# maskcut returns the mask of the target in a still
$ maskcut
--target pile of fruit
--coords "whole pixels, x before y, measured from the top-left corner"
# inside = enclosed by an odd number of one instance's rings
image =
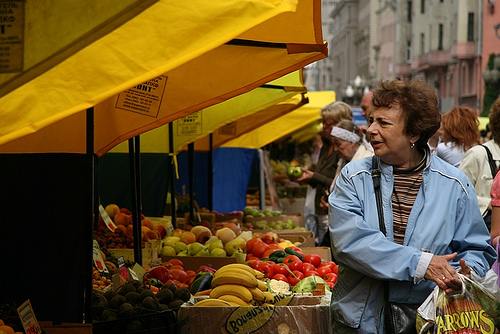
[[[253,268],[265,274],[267,278],[283,281],[288,283],[293,287],[302,279],[313,275],[324,279],[329,287],[333,288],[336,283],[339,269],[336,263],[332,261],[322,261],[320,255],[311,254],[305,255],[300,248],[293,246],[289,246],[282,249],[274,244],[267,244],[260,238],[253,238],[247,242],[246,248],[248,253],[247,258],[247,264]]]
[[[22,332],[15,332],[15,330],[10,326],[6,325],[2,319],[0,319],[0,334],[22,334]]]
[[[108,275],[103,274],[99,272],[96,268],[93,268],[92,277],[92,285],[94,290],[103,291],[105,291],[111,288],[111,281]]]
[[[116,226],[116,230],[112,231],[106,226],[102,217],[99,220],[96,237],[100,245],[104,245],[108,248],[133,248],[133,234],[132,215],[131,211],[126,208],[121,208],[115,204],[110,204],[105,207],[106,212]],[[144,248],[144,243],[150,240],[156,240],[164,238],[166,236],[167,232],[164,226],[141,215],[141,230],[143,246]]]
[[[273,303],[274,297],[272,293],[268,291],[267,284],[263,281],[264,275],[260,272],[244,264],[230,264],[220,268],[214,273],[211,282],[211,289],[206,290],[201,294],[206,294],[210,298],[203,299],[194,304],[194,306],[246,306],[259,305],[267,303]]]
[[[249,238],[249,232],[245,233],[241,233],[239,226],[235,224],[226,224],[225,227],[220,228],[213,234],[209,228],[199,225],[193,227],[190,231],[186,231],[178,229],[174,230],[173,234],[163,239],[160,255],[165,257],[172,256],[213,256],[217,257],[236,256],[244,252],[246,243]]]
[[[144,283],[149,286],[154,286],[160,288],[166,284],[172,284],[179,288],[188,288],[194,280],[196,275],[196,272],[192,270],[186,270],[182,261],[178,259],[172,259],[166,262],[165,262],[160,265],[152,267],[144,274],[143,279]]]
[[[255,208],[248,207],[244,209],[245,216],[243,218],[245,228],[250,229],[267,230],[271,229],[275,230],[294,229],[297,227],[297,224],[291,219],[285,216],[283,216],[281,211],[267,210],[259,210]]]

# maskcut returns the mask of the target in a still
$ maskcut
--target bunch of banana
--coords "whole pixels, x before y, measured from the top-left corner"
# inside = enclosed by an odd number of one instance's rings
[[[244,264],[230,264],[221,268],[215,272],[212,281],[212,289],[210,293],[210,298],[221,300],[236,304],[239,306],[252,306],[252,301],[263,302],[266,300],[264,293],[267,289],[267,285],[255,276],[263,276],[263,274]]]
[[[230,302],[221,299],[207,298],[209,299],[204,299],[199,301],[192,306],[203,307],[222,307],[235,306],[239,306],[238,304]]]

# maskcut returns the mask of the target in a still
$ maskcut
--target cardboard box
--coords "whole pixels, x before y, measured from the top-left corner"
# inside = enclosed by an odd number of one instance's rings
[[[296,242],[300,242],[302,244],[298,246],[301,247],[313,247],[315,246],[315,242],[313,233],[311,231],[297,230],[299,231],[293,230],[283,230],[279,231],[277,230],[273,232],[277,233],[279,237],[290,241],[294,243]]]
[[[180,333],[226,333],[230,334],[243,333],[332,333],[330,315],[330,309],[329,305],[299,305],[295,306],[281,306],[267,307],[263,306],[253,307],[204,307],[184,306],[179,310],[178,317],[180,325]]]
[[[305,255],[310,254],[316,254],[320,256],[323,262],[324,261],[332,261],[331,250],[329,247],[301,247],[302,250]]]
[[[67,323],[62,323],[57,325],[50,321],[41,321],[39,323],[42,329],[48,334],[92,334],[92,324]]]

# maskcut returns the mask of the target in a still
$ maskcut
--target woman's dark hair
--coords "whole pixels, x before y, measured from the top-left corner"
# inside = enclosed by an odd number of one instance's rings
[[[489,117],[489,125],[491,129],[494,141],[496,143],[500,145],[500,97],[498,97],[493,104],[490,110]]]
[[[426,147],[428,139],[439,129],[441,117],[438,107],[438,99],[434,89],[422,81],[412,80],[412,81],[390,80],[392,81],[382,81],[374,91],[373,95],[372,104],[374,108],[378,108],[382,107],[389,108],[395,105],[399,105],[402,111],[404,119],[404,133],[409,136],[420,136],[415,145],[420,148]]]

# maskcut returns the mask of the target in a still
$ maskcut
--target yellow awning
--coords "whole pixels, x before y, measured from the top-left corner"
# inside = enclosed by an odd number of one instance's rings
[[[295,132],[291,134],[291,140],[295,142],[301,143],[309,140],[313,138],[322,130],[322,124],[320,120],[318,120],[303,128],[298,130]]]
[[[187,144],[194,142],[204,137],[222,127],[226,132],[238,122],[237,120],[255,114],[255,113],[284,101],[297,94],[306,91],[303,81],[302,70],[291,73],[244,94],[239,95],[216,105],[209,107],[173,122],[174,150],[178,151]],[[164,153],[169,152],[169,145],[168,124],[145,133],[141,135],[141,152],[148,153]],[[128,145],[126,141],[111,149],[111,152],[128,152]],[[195,146],[199,150],[199,143]]]
[[[120,27],[57,65],[53,68],[0,99],[0,152],[85,152],[85,109],[95,105],[95,152],[100,155],[124,140],[243,93],[324,57],[327,51],[322,39],[320,13],[320,0],[269,0],[183,1],[161,0]]]
[[[309,98],[309,103],[254,130],[238,137],[222,145],[223,147],[260,148],[299,129],[321,118],[320,113],[321,108],[336,100],[336,96],[334,91],[321,91],[319,92],[309,92],[305,95]]]
[[[489,118],[487,117],[479,117],[479,130],[485,130],[487,125],[489,124]]]
[[[2,5],[2,23],[9,22],[2,26],[0,41],[2,49],[0,53],[0,96],[41,74],[79,50],[107,34],[159,0],[61,0],[12,0]]]

